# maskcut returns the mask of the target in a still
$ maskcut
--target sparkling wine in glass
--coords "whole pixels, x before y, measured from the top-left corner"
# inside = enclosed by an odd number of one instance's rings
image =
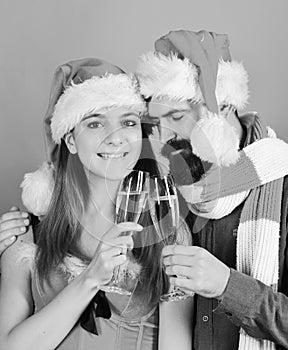
[[[133,170],[122,180],[118,192],[116,202],[116,216],[115,220],[116,224],[127,222],[138,222],[141,215],[145,208],[147,201],[149,190],[149,173],[142,171]],[[131,292],[128,287],[130,281],[126,279],[129,274],[121,275],[120,277],[120,267],[115,267],[112,279],[109,284],[100,287],[102,291],[126,295],[131,295]],[[132,257],[132,253],[129,248],[126,253],[128,259]],[[132,231],[123,233],[126,235],[133,235]]]
[[[149,207],[153,224],[160,240],[162,241],[164,245],[172,245],[181,243],[177,238],[177,232],[179,229],[179,205],[177,191],[173,179],[170,175],[160,177],[151,177],[150,184]],[[165,301],[174,301],[183,300],[189,297],[183,290],[170,285],[168,292],[161,296],[160,300]],[[163,263],[161,259],[162,268],[164,269]]]

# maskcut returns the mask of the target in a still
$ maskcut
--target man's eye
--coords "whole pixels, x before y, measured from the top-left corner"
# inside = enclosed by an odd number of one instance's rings
[[[136,125],[137,123],[133,120],[125,120],[124,122],[123,120],[123,125],[127,127],[131,127]]]
[[[182,119],[184,116],[185,115],[174,115],[173,114],[172,119],[177,121]]]
[[[103,126],[102,123],[94,121],[94,122],[87,123],[89,124],[87,125],[88,127],[93,129],[97,128],[101,128],[99,127]]]

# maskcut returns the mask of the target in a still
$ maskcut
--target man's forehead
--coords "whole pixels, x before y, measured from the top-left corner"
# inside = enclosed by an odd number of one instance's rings
[[[152,118],[159,118],[168,116],[179,112],[190,111],[191,109],[190,105],[189,105],[188,101],[179,101],[162,98],[163,99],[155,99],[149,102],[148,106],[148,110],[149,114]]]

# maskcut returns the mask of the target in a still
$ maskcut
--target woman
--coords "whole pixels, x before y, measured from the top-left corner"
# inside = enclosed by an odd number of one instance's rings
[[[157,175],[157,169],[150,144],[147,139],[149,130],[142,121],[145,106],[138,92],[135,79],[125,74],[117,67],[96,59],[89,59],[71,62],[58,68],[52,86],[50,103],[45,120],[51,159],[54,167],[46,165],[34,175],[27,176],[24,182],[24,204],[35,214],[43,217],[40,224],[36,226],[2,254],[2,277],[0,299],[0,348],[11,349],[103,349],[158,349],[158,301],[165,288],[165,281],[155,261],[162,243],[155,243],[155,234],[148,214],[143,215],[140,226],[134,223],[114,224],[115,200],[120,181],[127,173],[127,168],[145,170]],[[106,295],[107,299],[98,289],[110,281],[115,267],[124,264],[134,281],[132,296]],[[145,227],[139,235],[135,234],[137,246],[134,250],[135,262],[127,264],[124,252],[134,244],[131,237],[119,235],[127,230],[139,232]],[[33,245],[33,233],[37,249]]]

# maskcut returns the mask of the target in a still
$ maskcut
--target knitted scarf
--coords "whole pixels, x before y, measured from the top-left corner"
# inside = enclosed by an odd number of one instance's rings
[[[239,204],[245,200],[237,233],[237,270],[263,282],[277,290],[279,267],[279,236],[281,203],[283,183],[283,177],[288,174],[288,144],[276,138],[272,131],[263,127],[257,117],[253,126],[253,136],[249,142],[252,142],[240,151],[240,156],[236,164],[222,168],[212,167],[203,179],[196,184],[185,186],[181,186],[180,191],[186,200],[191,211],[203,217],[218,219],[230,214]],[[242,328],[240,331],[239,350],[271,350],[276,348],[275,343],[267,340],[261,340],[250,337]]]

